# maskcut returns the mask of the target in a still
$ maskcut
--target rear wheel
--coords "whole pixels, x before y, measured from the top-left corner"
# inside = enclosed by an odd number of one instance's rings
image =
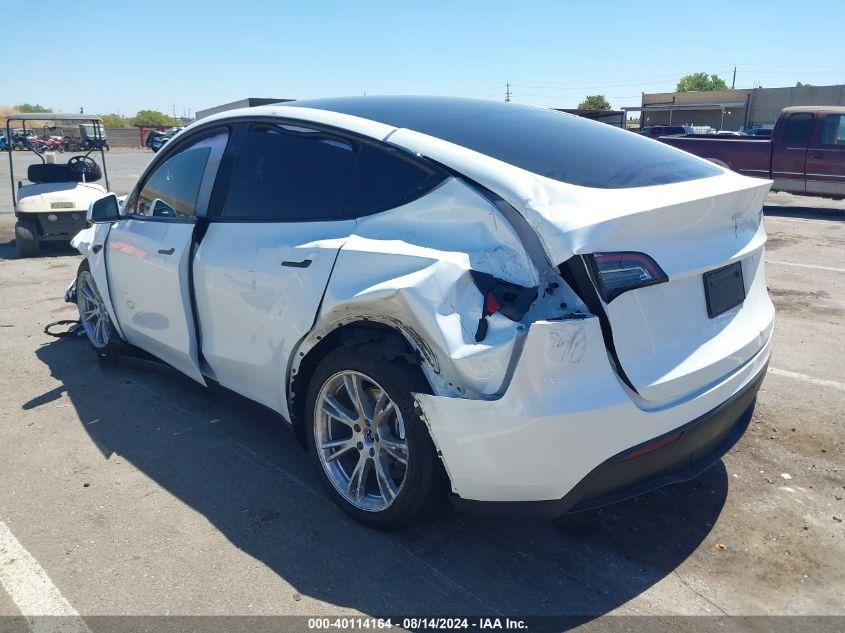
[[[38,226],[34,221],[22,218],[17,221],[15,227],[15,237],[16,245],[19,257],[23,258],[34,257],[39,254],[40,246],[40,238],[38,232]]]
[[[109,316],[106,306],[97,288],[87,260],[83,260],[78,270],[76,288],[76,296],[81,324],[91,345],[94,349],[101,363],[109,364],[114,362],[117,358],[119,347],[119,340]]]
[[[426,427],[415,409],[412,393],[429,390],[417,369],[403,360],[387,360],[377,347],[358,347],[340,348],[329,354],[318,366],[309,386],[306,410],[306,434],[311,452],[318,464],[327,490],[337,504],[348,514],[360,522],[379,529],[396,529],[416,519],[442,495],[444,478],[437,454]]]

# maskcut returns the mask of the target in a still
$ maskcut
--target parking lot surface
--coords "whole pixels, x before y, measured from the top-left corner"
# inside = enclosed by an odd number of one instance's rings
[[[274,415],[222,389],[205,389],[165,366],[126,358],[116,367],[101,368],[84,339],[51,338],[42,331],[47,323],[77,315],[61,298],[81,259],[72,249],[47,244],[40,259],[17,260],[12,234],[13,216],[0,212],[0,583],[0,615],[18,615],[47,582],[52,606],[84,615],[440,614],[536,615],[673,614],[845,614],[845,465],[843,461],[845,266],[844,218],[795,213],[780,193],[767,208],[767,277],[778,312],[773,356],[749,432],[722,462],[695,480],[604,509],[548,521],[486,519],[459,515],[446,508],[426,521],[398,533],[377,533],[353,522],[331,504],[307,455]],[[109,165],[123,194],[152,153],[111,152]],[[837,207],[836,203],[808,200],[797,203]]]

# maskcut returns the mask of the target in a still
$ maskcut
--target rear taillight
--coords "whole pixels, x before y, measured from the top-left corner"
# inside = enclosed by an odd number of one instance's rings
[[[668,281],[667,275],[653,259],[644,253],[636,252],[611,252],[609,253],[595,253],[587,257],[598,291],[606,303],[610,303],[614,298],[627,291]]]
[[[477,343],[485,339],[488,329],[487,316],[498,313],[513,321],[520,321],[538,296],[538,287],[526,287],[510,283],[497,278],[492,275],[472,270],[471,275],[473,281],[483,296],[482,312],[475,337]]]

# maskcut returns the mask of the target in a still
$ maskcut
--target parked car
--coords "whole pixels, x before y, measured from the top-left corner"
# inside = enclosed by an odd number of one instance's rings
[[[10,148],[3,133],[0,133],[0,151],[10,151]]]
[[[76,302],[87,338],[103,363],[137,347],[203,384],[214,381],[276,411],[308,447],[329,494],[346,513],[371,526],[391,529],[413,520],[448,489],[455,506],[470,511],[550,516],[599,506],[694,476],[718,461],[746,430],[768,361],[774,314],[762,267],[765,237],[761,208],[769,185],[612,126],[549,110],[489,101],[427,97],[357,97],[248,108],[208,116],[174,137],[150,163],[122,208],[114,194],[93,203],[88,215],[94,226],[75,238],[85,256],[66,298]]]
[[[771,139],[741,137],[729,138],[664,137],[660,141],[700,156],[745,175],[774,180],[772,189],[800,194],[840,197],[845,196],[845,107],[821,106],[786,107],[781,113],[772,131]]]
[[[82,150],[99,149],[104,149],[109,151],[110,147],[108,141],[108,137],[102,125],[102,124],[88,123],[79,125],[80,140],[82,145]]]
[[[168,142],[173,136],[184,128],[171,128],[165,131],[153,130],[149,132],[144,144],[154,152],[158,152],[164,144]]]
[[[666,125],[656,125],[654,126],[648,126],[642,129],[641,134],[650,138],[656,138],[660,136],[671,135],[693,134],[693,130],[692,126],[676,125],[672,126]]]

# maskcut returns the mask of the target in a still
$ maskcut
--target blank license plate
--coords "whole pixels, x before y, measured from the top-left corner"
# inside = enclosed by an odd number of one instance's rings
[[[704,273],[703,277],[708,316],[713,318],[725,312],[742,303],[745,297],[745,290],[741,262],[736,262],[725,267]]]

